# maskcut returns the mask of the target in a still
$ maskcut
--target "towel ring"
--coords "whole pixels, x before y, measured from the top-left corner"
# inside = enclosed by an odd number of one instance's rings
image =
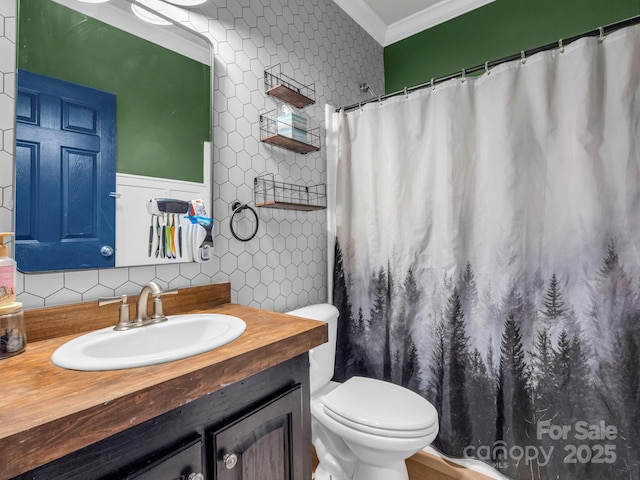
[[[258,231],[259,225],[259,218],[255,210],[251,207],[246,204],[242,204],[239,202],[234,202],[232,205],[233,212],[230,219],[230,230],[234,238],[240,241],[246,242],[249,241],[255,237]],[[234,228],[234,219],[238,213],[242,212],[244,210],[250,210],[253,214],[255,218],[255,228],[251,235],[247,237],[240,237],[236,232]]]

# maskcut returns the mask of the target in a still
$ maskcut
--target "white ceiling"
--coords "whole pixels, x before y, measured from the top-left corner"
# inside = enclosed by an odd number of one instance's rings
[[[487,4],[496,0],[334,0],[337,4],[382,45],[386,46]]]
[[[388,25],[394,23],[433,5],[439,2],[441,0],[405,0],[399,1],[377,0],[366,0],[366,2],[371,9]]]

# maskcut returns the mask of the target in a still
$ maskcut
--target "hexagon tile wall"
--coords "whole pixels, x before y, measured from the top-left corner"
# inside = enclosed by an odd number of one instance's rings
[[[41,274],[18,275],[19,300],[28,308],[94,300],[100,296],[135,294],[146,281],[154,280],[164,287],[181,287],[231,281],[233,302],[280,311],[327,300],[327,244],[325,211],[305,212],[259,209],[260,227],[257,236],[249,242],[239,242],[231,235],[229,223],[232,202],[252,203],[253,178],[270,172],[282,181],[300,184],[326,183],[326,150],[301,156],[260,142],[259,114],[275,108],[277,104],[263,92],[263,73],[265,68],[280,63],[284,73],[304,84],[315,83],[317,103],[305,109],[305,113],[324,135],[324,104],[347,105],[367,98],[359,89],[360,83],[369,83],[375,91],[383,92],[383,48],[331,0],[209,0],[206,4],[185,14],[185,22],[212,39],[215,47],[214,84],[214,156],[213,215],[216,221],[214,261],[204,264],[189,264]],[[2,0],[0,7],[0,190],[0,230],[11,229],[13,204],[12,181],[13,176],[16,6],[14,1]]]
[[[13,193],[13,161],[14,139],[14,106],[15,84],[15,68],[16,6],[14,1],[0,2],[0,231],[10,231],[12,227]]]

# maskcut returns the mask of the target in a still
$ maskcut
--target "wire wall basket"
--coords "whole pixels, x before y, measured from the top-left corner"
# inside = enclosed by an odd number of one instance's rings
[[[320,131],[319,127],[308,129],[301,129],[294,125],[289,121],[284,121],[277,116],[277,110],[273,110],[266,113],[260,114],[260,135],[261,141],[267,143],[299,153],[305,154],[320,150]]]
[[[315,103],[315,84],[305,85],[282,73],[280,63],[264,69],[264,76],[265,90],[267,94],[271,95],[299,108],[301,108]]]
[[[309,211],[314,210],[325,209],[327,200],[326,189],[326,184],[321,184],[310,186],[306,186],[295,184],[275,181],[273,173],[254,178],[254,199],[256,206],[261,207],[274,208]]]

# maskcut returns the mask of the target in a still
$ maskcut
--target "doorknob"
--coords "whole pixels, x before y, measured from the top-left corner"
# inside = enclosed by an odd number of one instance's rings
[[[188,480],[204,480],[204,475],[201,473],[191,473],[187,479]]]
[[[109,257],[113,255],[114,253],[114,251],[112,247],[107,245],[105,245],[101,247],[100,252],[104,257]]]
[[[226,468],[229,470],[233,469],[236,465],[238,459],[236,454],[225,454],[223,458],[223,462],[224,462]]]

